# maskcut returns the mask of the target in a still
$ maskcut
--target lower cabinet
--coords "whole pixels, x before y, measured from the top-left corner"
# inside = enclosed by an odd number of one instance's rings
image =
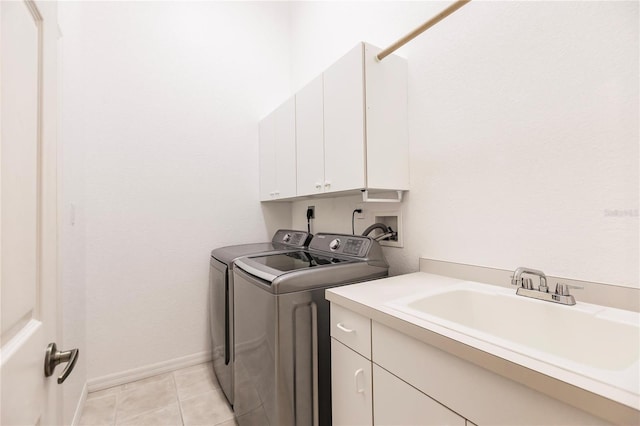
[[[377,365],[373,364],[373,380],[375,387],[373,398],[374,416],[374,424],[382,426],[405,426],[426,425],[449,426],[465,426],[465,419],[437,402],[418,390]]]
[[[388,426],[414,426],[418,425],[451,426],[465,426],[465,419],[392,374],[372,362],[332,337],[331,341],[332,363],[332,423],[337,426],[369,426],[373,425]]]
[[[331,342],[332,370],[332,419],[333,425],[372,425],[372,388],[371,361],[365,358],[333,338]]]
[[[457,426],[494,425],[498,424],[514,426],[545,425],[581,426],[610,424],[602,419],[528,387],[469,362],[342,307],[331,304],[332,404],[333,426],[377,425],[390,426],[453,425]]]

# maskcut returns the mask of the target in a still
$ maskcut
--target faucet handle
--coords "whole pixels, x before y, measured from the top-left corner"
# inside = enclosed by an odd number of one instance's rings
[[[533,288],[533,279],[531,278],[522,278],[522,287],[526,289],[532,290]]]
[[[559,283],[559,281],[556,285],[555,294],[559,295],[563,295],[567,296],[571,294],[570,293],[569,289],[584,289],[584,287],[580,286],[576,286],[567,284]]]

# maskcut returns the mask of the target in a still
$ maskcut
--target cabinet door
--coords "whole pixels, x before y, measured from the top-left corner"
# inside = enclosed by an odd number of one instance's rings
[[[325,185],[327,191],[337,191],[362,188],[366,187],[365,176],[365,144],[364,121],[364,89],[363,46],[359,44],[324,72],[324,119],[325,141]]]
[[[371,45],[365,44],[366,104],[366,134],[367,184],[369,188],[390,189],[409,189],[409,183],[408,103],[407,60],[391,54],[382,61],[377,61],[375,57],[382,50]]]
[[[296,94],[296,140],[297,170],[297,195],[309,195],[324,192],[324,145],[323,90],[323,80],[321,75],[315,79]]]
[[[372,425],[372,395],[371,362],[331,337],[331,346],[332,366],[331,370],[332,386],[332,422],[334,426],[343,426]]]
[[[276,157],[275,134],[275,111],[263,119],[259,124],[259,165],[260,187],[260,201],[270,200],[275,197],[276,183]]]
[[[296,155],[295,114],[295,99],[291,97],[275,111],[275,116],[276,176],[276,198],[291,197],[296,196]]]
[[[380,367],[373,364],[373,378],[375,385],[373,400],[375,425],[402,426],[432,425],[465,426],[465,419]]]

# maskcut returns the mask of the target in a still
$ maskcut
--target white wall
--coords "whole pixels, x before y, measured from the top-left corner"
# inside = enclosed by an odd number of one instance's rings
[[[416,271],[419,257],[507,269],[525,266],[541,269],[551,275],[635,287],[639,287],[638,211],[639,205],[638,2],[482,2],[475,0],[400,50],[409,63],[409,120],[411,189],[403,205],[405,249],[385,249],[394,273]],[[449,3],[435,2],[299,2],[293,8],[293,87],[300,88],[361,39],[384,47],[441,10]],[[316,205],[315,231],[350,232],[350,215],[357,202],[355,197],[293,202],[293,225],[304,226],[306,205]],[[360,228],[372,223],[370,216]]]
[[[61,2],[60,11],[65,55],[64,120],[64,145],[70,157],[82,156],[82,161],[68,163],[68,184],[77,178],[80,189],[69,185],[64,210],[74,201],[82,213],[85,248],[84,265],[76,265],[77,275],[63,283],[68,289],[86,280],[86,312],[77,312],[74,319],[82,324],[86,317],[86,348],[83,352],[89,379],[208,351],[207,298],[209,251],[222,245],[267,240],[275,228],[290,225],[290,208],[286,205],[262,207],[258,201],[257,122],[290,94],[290,15],[287,3],[201,2]],[[64,251],[70,257],[74,247]]]

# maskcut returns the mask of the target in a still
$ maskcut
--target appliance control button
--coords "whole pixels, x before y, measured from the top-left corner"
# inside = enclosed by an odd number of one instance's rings
[[[329,248],[334,251],[338,249],[340,247],[341,243],[340,239],[335,239],[331,241],[329,245]]]
[[[284,235],[283,240],[285,242],[289,242],[291,239],[291,234],[288,233]]]

